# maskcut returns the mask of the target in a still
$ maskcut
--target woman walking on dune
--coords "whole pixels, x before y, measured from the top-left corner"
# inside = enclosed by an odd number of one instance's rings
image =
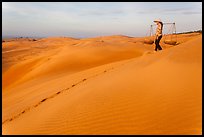
[[[157,51],[157,49],[160,50],[162,50],[161,45],[160,47],[159,43],[162,37],[162,34],[163,24],[160,19],[157,19],[153,21],[157,24],[156,34],[154,35],[156,35],[155,42],[155,51]]]

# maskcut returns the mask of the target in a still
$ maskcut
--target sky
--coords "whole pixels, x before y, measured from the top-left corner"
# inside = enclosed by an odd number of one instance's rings
[[[149,35],[150,25],[154,24],[153,20],[160,18],[165,23],[176,23],[176,31],[181,32],[197,30],[202,30],[202,2],[2,2],[2,36],[9,36],[38,37],[63,36],[79,38],[103,36],[108,35],[124,35],[136,37],[140,37]],[[164,33],[168,33],[171,28],[171,25],[164,25]]]

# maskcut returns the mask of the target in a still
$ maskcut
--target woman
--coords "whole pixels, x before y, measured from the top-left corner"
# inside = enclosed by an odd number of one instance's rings
[[[160,50],[162,50],[161,45],[160,47],[159,43],[162,37],[162,34],[163,24],[160,19],[157,19],[153,21],[157,24],[156,34],[154,35],[156,35],[155,42],[156,47],[155,45],[155,51],[157,51],[157,49]]]

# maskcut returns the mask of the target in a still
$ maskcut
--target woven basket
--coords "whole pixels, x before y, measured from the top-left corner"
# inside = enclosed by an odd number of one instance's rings
[[[144,42],[146,44],[153,44],[155,42],[153,40],[149,39],[145,39]]]
[[[167,44],[172,45],[176,45],[177,43],[177,41],[167,40],[165,40],[164,43]]]

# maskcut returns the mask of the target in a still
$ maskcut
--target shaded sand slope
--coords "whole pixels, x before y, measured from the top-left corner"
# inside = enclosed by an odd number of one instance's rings
[[[73,44],[74,43],[79,40],[75,39],[66,37],[67,38],[57,37],[53,37],[51,38],[47,38],[39,39],[35,41],[28,39],[29,38],[23,39],[12,39],[2,43],[2,64],[3,62],[2,69],[2,73],[3,73],[9,69],[12,66],[19,63],[20,62],[22,62],[26,60],[32,59],[36,57],[41,56],[44,54],[46,54],[50,53],[51,55],[56,53],[61,47]]]
[[[51,80],[44,83],[40,83],[36,86],[22,85],[16,88],[19,94],[14,95],[9,105],[9,96],[4,95],[3,102],[3,120],[10,119],[3,124],[3,134],[202,134],[202,96],[202,76],[202,36],[200,35],[193,39],[183,43],[178,46],[173,47],[154,54],[143,54],[143,56],[115,63],[107,64],[68,75],[68,76],[62,74],[60,78]],[[16,106],[11,106],[14,100],[16,101]],[[36,100],[40,97],[42,98],[38,101]],[[15,110],[15,112],[10,111]]]
[[[7,70],[3,74],[3,88],[8,88],[11,84],[16,85],[23,82],[30,80],[28,79],[33,79],[41,77],[48,75],[53,75],[65,73],[72,73],[90,68],[102,65],[108,63],[141,56],[145,50],[151,47],[144,48],[143,43],[134,43],[125,45],[121,44],[122,40],[118,40],[118,45],[111,42],[102,42],[94,40],[86,40],[76,41],[69,43],[65,44],[61,38],[58,43],[59,47],[55,50],[49,49],[57,46],[55,45],[52,46],[53,42],[56,38],[54,39],[48,38],[44,39],[38,41],[40,46],[49,45],[48,51],[42,54],[38,55],[33,55],[31,59],[23,61],[14,65]],[[13,73],[18,73],[18,75],[13,75]],[[50,41],[46,44],[45,43],[46,41]],[[21,71],[25,68],[25,71]],[[64,46],[60,46],[60,44],[63,45]],[[73,44],[76,45],[77,46],[73,46]],[[40,43],[43,41],[44,43]],[[12,75],[12,80],[11,78]]]

